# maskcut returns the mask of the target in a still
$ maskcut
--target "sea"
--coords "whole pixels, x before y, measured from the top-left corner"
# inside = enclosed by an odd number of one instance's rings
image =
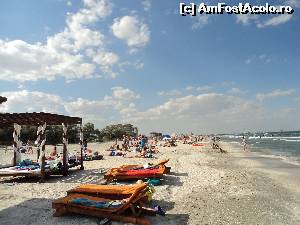
[[[271,158],[277,158],[289,163],[293,164],[300,165],[300,131],[282,131],[278,132],[255,133],[237,134],[226,134],[221,136],[224,140],[234,144],[241,145],[243,136],[246,138],[247,148],[252,152],[258,153],[263,156]]]

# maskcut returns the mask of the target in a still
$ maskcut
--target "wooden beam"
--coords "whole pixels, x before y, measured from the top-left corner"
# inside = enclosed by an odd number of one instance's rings
[[[0,122],[1,126],[8,126],[14,123],[16,123],[22,125],[36,125],[34,126],[40,125],[46,123],[49,125],[60,125],[63,123],[71,125],[80,124],[82,123],[82,119],[78,117],[73,117],[55,114],[45,113],[42,112],[38,113],[35,112],[31,113],[6,113],[0,114]]]

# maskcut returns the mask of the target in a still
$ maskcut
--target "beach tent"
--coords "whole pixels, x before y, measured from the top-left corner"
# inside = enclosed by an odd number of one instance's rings
[[[69,165],[68,167],[67,135],[67,125],[80,125],[80,142],[81,150],[80,169],[84,169],[83,164],[83,141],[82,122],[82,118],[40,112],[40,113],[32,112],[34,113],[0,113],[0,127],[2,128],[9,127],[13,126],[14,129],[13,134],[13,145],[14,151],[13,166],[15,167],[20,159],[21,154],[20,149],[21,145],[20,136],[22,125],[26,125],[37,126],[37,138],[36,143],[38,147],[38,151],[37,159],[40,163],[40,170],[30,170],[14,171],[13,168],[6,168],[0,169],[0,176],[41,176],[41,181],[43,181],[47,172],[49,176],[51,172],[45,171],[45,146],[46,138],[45,131],[47,125],[62,125],[63,129],[63,157],[62,174],[67,176]]]

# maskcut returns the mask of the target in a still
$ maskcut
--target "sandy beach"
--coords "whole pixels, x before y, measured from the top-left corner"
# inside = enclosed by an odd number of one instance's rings
[[[259,157],[249,153],[244,153],[239,146],[223,142],[220,145],[229,153],[223,154],[211,149],[210,145],[203,147],[196,147],[180,144],[176,147],[167,148],[160,147],[160,153],[156,154],[157,159],[150,159],[115,157],[105,156],[104,160],[84,162],[85,171],[71,171],[67,177],[54,177],[47,179],[45,183],[38,183],[36,179],[30,179],[20,178],[16,179],[8,178],[2,178],[0,184],[0,225],[7,225],[12,224],[35,225],[48,224],[52,225],[57,224],[67,225],[72,224],[96,224],[100,220],[96,218],[73,215],[58,217],[52,217],[51,201],[65,195],[67,190],[75,187],[83,183],[91,183],[98,184],[103,181],[103,172],[110,168],[126,164],[142,164],[148,162],[155,162],[161,159],[170,158],[168,165],[172,167],[171,173],[165,176],[162,185],[154,187],[156,191],[152,205],[160,205],[168,214],[164,217],[160,216],[150,217],[152,224],[184,224],[203,225],[226,224],[230,225],[237,224],[249,225],[258,224],[281,224],[300,225],[300,193],[299,189],[300,181],[299,176],[293,177],[293,172],[299,172],[299,167],[288,166],[278,170],[270,162],[267,167]],[[111,143],[94,144],[89,144],[89,148],[102,154],[107,155],[106,149]],[[69,151],[77,151],[80,146],[74,145],[69,145]],[[47,146],[48,151],[51,146]]]

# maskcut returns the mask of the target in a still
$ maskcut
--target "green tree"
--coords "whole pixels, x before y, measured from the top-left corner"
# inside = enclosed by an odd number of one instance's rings
[[[96,140],[95,139],[95,133],[94,124],[92,123],[86,123],[83,127],[83,131],[84,139],[87,139],[88,142]]]

